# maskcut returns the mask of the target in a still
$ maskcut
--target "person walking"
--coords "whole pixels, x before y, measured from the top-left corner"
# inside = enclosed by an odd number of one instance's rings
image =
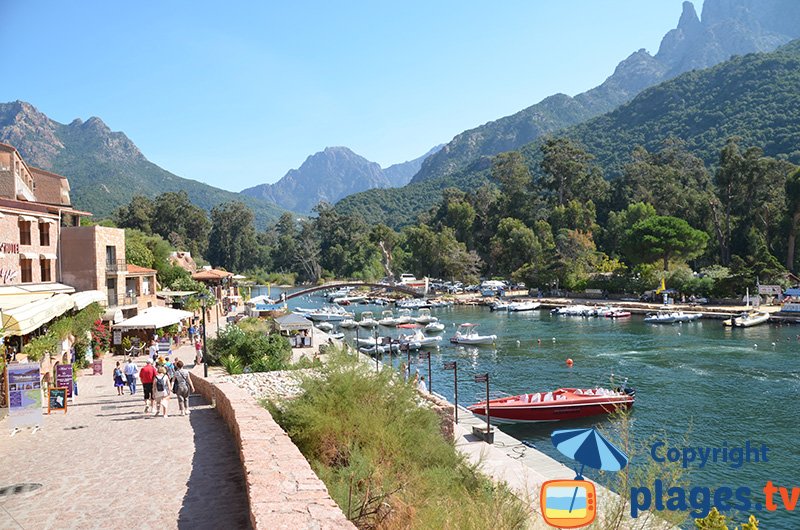
[[[189,338],[192,345],[193,344],[195,343],[195,339],[196,329],[194,325],[192,323],[188,329]]]
[[[184,364],[181,360],[177,360],[175,363],[176,368],[173,381],[173,391],[176,395],[180,412],[182,416],[189,414],[189,405],[188,401],[190,393],[194,393],[195,390],[189,372],[184,368]]]
[[[136,383],[137,375],[139,371],[137,366],[132,357],[131,357],[125,365],[123,369],[131,395],[134,395],[136,392]]]
[[[422,393],[426,393],[428,392],[426,383],[425,382],[425,378],[424,376],[420,376],[417,385],[417,390]]]
[[[151,359],[155,362],[158,356],[158,348],[157,344],[155,340],[153,340],[150,345],[149,348],[149,355]]]
[[[145,403],[145,414],[151,411],[154,405],[153,392],[153,383],[154,379],[157,374],[157,369],[153,366],[153,362],[150,358],[146,359],[146,364],[142,369],[140,373],[140,379],[142,383]]]
[[[123,388],[125,384],[123,380],[123,373],[120,367],[120,363],[121,362],[117,361],[113,372],[114,384],[117,390],[119,396],[123,395]]]
[[[195,344],[196,356],[196,360],[195,365],[199,364],[204,361],[203,360],[202,350],[203,346],[202,341],[198,338]]]
[[[170,381],[165,368],[162,366],[158,368],[158,372],[153,381],[153,395],[155,402],[155,412],[154,416],[159,416],[160,413],[165,419],[168,415],[168,404],[170,393]]]

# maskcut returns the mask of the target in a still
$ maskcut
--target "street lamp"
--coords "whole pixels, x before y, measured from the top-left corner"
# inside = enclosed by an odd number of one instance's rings
[[[199,295],[202,305],[203,338],[202,342],[204,373],[204,377],[207,378],[208,376],[208,360],[207,356],[206,333],[206,307],[207,293],[203,293]]]

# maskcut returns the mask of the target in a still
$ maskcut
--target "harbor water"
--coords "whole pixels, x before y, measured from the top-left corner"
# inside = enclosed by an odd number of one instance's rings
[[[763,488],[768,481],[783,487],[799,486],[797,424],[800,401],[800,326],[765,325],[743,329],[724,328],[718,320],[704,320],[684,324],[656,325],[644,323],[641,317],[619,319],[554,316],[545,310],[519,313],[491,312],[485,307],[460,306],[430,310],[446,325],[440,349],[432,354],[432,389],[453,401],[453,373],[442,371],[442,362],[456,360],[459,372],[459,400],[462,405],[474,403],[485,397],[485,385],[472,382],[474,374],[489,373],[492,392],[516,394],[567,387],[609,387],[612,373],[617,385],[624,379],[638,391],[631,424],[635,440],[663,441],[666,447],[723,448],[767,446],[768,462],[748,462],[737,468],[726,462],[709,462],[701,469],[696,462],[688,466],[690,484],[715,490],[723,485],[735,490],[746,485],[752,492],[753,511],[767,529],[794,530],[800,527],[800,516],[783,508],[778,493],[774,496],[779,508],[773,512],[765,510]],[[607,419],[565,424],[532,424],[500,427],[515,438],[531,442],[540,450],[568,465],[572,463],[554,449],[548,437],[557,428],[587,427]],[[495,334],[498,338],[495,346],[468,347],[451,345],[448,340],[458,323],[477,322],[479,334]],[[322,305],[322,298],[309,297],[290,301],[290,306],[312,307]],[[385,307],[354,305],[349,308],[358,318],[361,311],[372,310],[377,316]],[[380,336],[397,336],[398,329],[379,327]],[[403,353],[393,358],[395,367],[407,358]],[[355,331],[346,331],[346,340],[352,344]],[[417,368],[428,379],[426,362]],[[570,369],[565,362],[569,357],[574,363]],[[362,338],[369,332],[361,329]]]

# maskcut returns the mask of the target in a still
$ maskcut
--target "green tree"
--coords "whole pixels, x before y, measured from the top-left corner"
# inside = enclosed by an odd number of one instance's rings
[[[163,193],[157,196],[153,204],[152,230],[171,242],[178,248],[187,250],[196,256],[204,256],[208,246],[209,231],[211,224],[205,211],[191,203],[185,191]]]
[[[527,263],[533,261],[543,249],[533,230],[525,225],[521,220],[508,217],[500,221],[496,234],[491,241],[491,248],[494,269],[498,274],[509,275]]]
[[[708,240],[708,235],[704,232],[693,228],[684,220],[668,216],[653,216],[638,222],[628,231],[628,249],[630,253],[629,258],[634,262],[651,262],[659,259],[663,260],[664,271],[669,270],[669,260],[675,258],[690,259],[701,255],[705,248]]]
[[[785,266],[788,270],[795,271],[795,261],[796,243],[798,223],[800,223],[800,168],[789,175],[786,182],[785,189],[788,211],[788,232],[786,258]]]
[[[239,201],[231,201],[214,207],[211,213],[212,225],[209,239],[208,258],[211,264],[216,267],[221,267],[233,271],[242,271],[258,265],[255,261],[257,246],[256,232],[254,225],[254,216],[251,210]]]
[[[627,233],[632,227],[636,223],[646,218],[656,216],[655,208],[649,204],[639,202],[627,205],[626,209],[621,211],[610,212],[608,216],[602,238],[604,250],[608,253],[618,256],[624,253],[624,249],[627,239]]]
[[[154,211],[154,205],[152,200],[142,195],[134,195],[128,204],[118,208],[112,217],[118,227],[136,229],[148,234],[152,233],[151,223]]]
[[[533,197],[530,192],[533,181],[531,173],[521,154],[515,151],[501,153],[494,158],[491,173],[492,179],[499,183],[501,194],[498,199],[498,208],[503,213],[503,217],[512,217],[525,220],[532,219],[533,213],[538,197]]]
[[[542,184],[555,195],[555,203],[562,206],[571,200],[576,199],[581,202],[585,202],[590,199],[601,203],[606,199],[611,186],[603,178],[600,169],[592,164],[594,157],[586,152],[584,148],[569,138],[564,137],[554,138],[550,137],[541,146],[542,157],[541,168],[543,175]]]

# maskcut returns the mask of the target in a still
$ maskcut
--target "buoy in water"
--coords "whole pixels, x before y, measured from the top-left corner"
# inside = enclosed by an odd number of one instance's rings
[[[539,345],[541,345],[541,339],[537,339],[538,346]]]
[[[553,344],[554,343],[556,342],[556,338],[554,336],[552,339]]]
[[[574,364],[572,359],[570,358],[569,357],[566,361],[566,364],[568,367],[572,367],[573,365]]]
[[[757,349],[758,347],[757,343],[756,345],[755,343],[753,346],[754,349]]]
[[[520,342],[518,339],[516,342],[517,347],[518,346],[519,347],[521,343]]]

